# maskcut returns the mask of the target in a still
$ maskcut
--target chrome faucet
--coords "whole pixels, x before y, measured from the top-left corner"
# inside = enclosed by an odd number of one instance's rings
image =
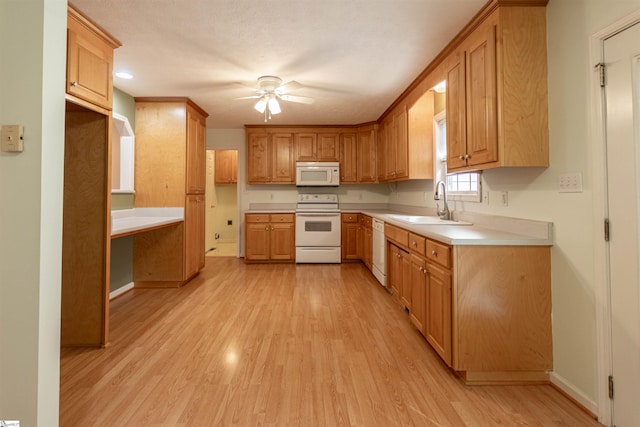
[[[450,220],[451,215],[448,206],[447,202],[446,185],[445,181],[439,180],[436,185],[434,196],[434,200],[444,200],[444,205],[443,210],[440,210],[438,204],[436,204],[437,215],[438,215],[440,219],[445,220]],[[442,187],[442,193],[440,193],[440,187]]]

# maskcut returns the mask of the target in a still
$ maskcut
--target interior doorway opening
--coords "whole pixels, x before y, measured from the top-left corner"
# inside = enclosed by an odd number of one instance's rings
[[[238,215],[237,176],[237,169],[238,150],[207,150],[206,160],[207,176],[206,187],[205,246],[206,256],[229,256],[236,257],[238,253],[238,232],[239,220]]]

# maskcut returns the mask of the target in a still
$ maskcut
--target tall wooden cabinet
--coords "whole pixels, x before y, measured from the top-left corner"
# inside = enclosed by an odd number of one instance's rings
[[[208,114],[189,99],[177,98],[136,98],[136,189],[135,206],[139,208],[146,207],[184,207],[184,224],[176,228],[158,230],[134,237],[134,282],[136,287],[165,287],[180,286],[197,274],[204,265],[204,242],[206,118]]]
[[[64,186],[63,215],[61,321],[61,345],[66,346],[106,346],[109,342],[109,303],[111,228],[111,173],[110,169],[111,149],[112,70],[113,52],[121,44],[73,7],[69,5],[67,21],[67,70],[65,128]]]

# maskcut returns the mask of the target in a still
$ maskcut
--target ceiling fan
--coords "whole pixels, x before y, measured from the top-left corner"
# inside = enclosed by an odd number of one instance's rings
[[[293,80],[282,85],[282,79],[275,76],[263,76],[258,79],[258,89],[256,89],[257,95],[238,98],[236,99],[259,99],[253,107],[259,112],[264,114],[264,121],[267,122],[272,116],[280,113],[281,109],[278,100],[307,104],[312,104],[315,99],[307,97],[291,95],[288,93],[303,86],[299,83]]]

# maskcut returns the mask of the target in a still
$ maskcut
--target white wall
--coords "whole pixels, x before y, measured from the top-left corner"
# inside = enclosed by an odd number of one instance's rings
[[[17,419],[25,426],[56,426],[58,421],[60,317],[63,164],[64,138],[64,98],[66,31],[66,0],[2,0],[0,7],[0,124],[22,124],[25,131],[24,153],[17,154],[0,152],[0,419]]]

